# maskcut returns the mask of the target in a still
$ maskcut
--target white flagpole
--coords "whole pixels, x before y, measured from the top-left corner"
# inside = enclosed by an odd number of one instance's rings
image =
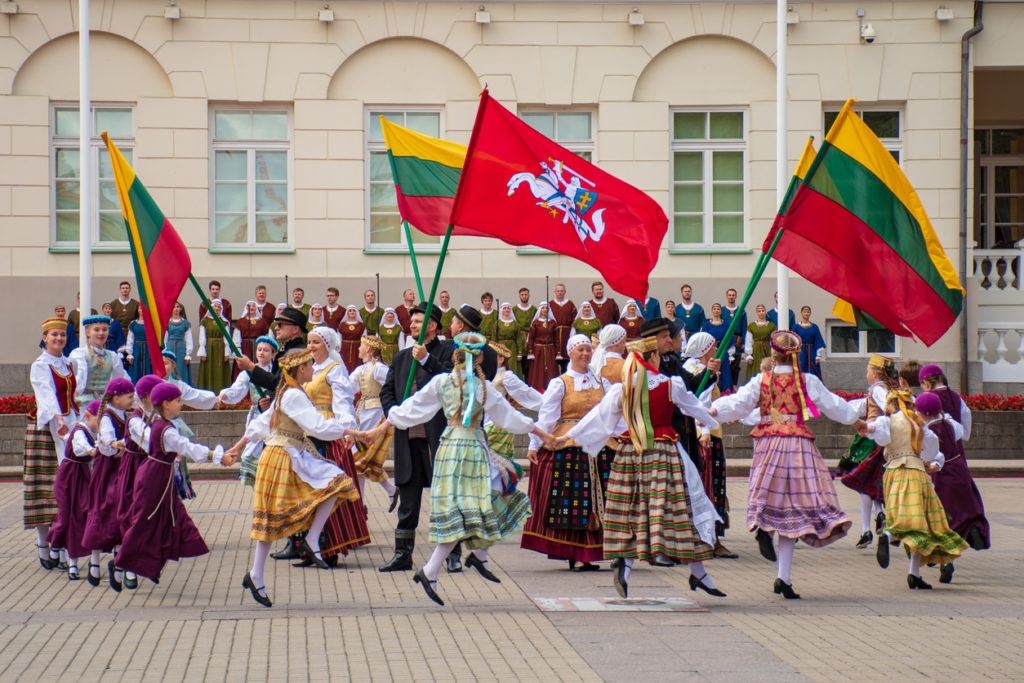
[[[91,243],[93,216],[93,189],[94,181],[91,163],[91,136],[92,130],[90,86],[89,0],[79,0],[79,69],[80,153],[79,157],[80,177],[80,272],[79,277],[80,305],[80,322],[90,315],[92,308],[92,260]],[[80,345],[87,344],[84,325],[80,324],[79,335]]]
[[[777,120],[776,143],[776,160],[777,206],[781,206],[787,187],[789,178],[787,140],[788,127],[787,86],[787,3],[781,0],[777,0],[776,14],[777,28],[777,41],[776,116]],[[778,298],[777,309],[778,329],[784,330],[789,328],[788,312],[789,308],[789,268],[778,262],[777,269],[777,284]]]

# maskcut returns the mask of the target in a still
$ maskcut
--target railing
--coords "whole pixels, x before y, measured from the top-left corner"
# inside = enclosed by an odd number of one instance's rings
[[[1020,292],[1022,288],[1021,275],[1021,262],[1024,250],[1016,249],[1007,249],[985,250],[974,249],[974,275],[982,290],[989,293],[1008,292]]]
[[[1024,322],[1015,322],[983,323],[979,322],[977,327],[978,331],[977,359],[982,363],[982,381],[987,382],[1024,382]]]

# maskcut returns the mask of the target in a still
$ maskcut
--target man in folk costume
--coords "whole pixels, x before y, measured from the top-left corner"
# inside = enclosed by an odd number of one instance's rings
[[[686,338],[695,333],[700,331],[706,319],[704,308],[692,300],[693,292],[692,287],[688,284],[684,284],[681,288],[681,301],[676,305],[675,314],[677,319],[682,323]]]
[[[396,315],[405,335],[409,337],[410,331],[410,321],[412,313],[416,310],[415,301],[415,292],[411,289],[406,289],[403,293],[403,303],[395,308]]]
[[[233,320],[232,313],[232,306],[229,300],[221,296],[221,285],[219,281],[215,280],[211,280],[208,285],[208,296],[211,302],[218,299],[221,303],[222,309],[222,317],[228,320]],[[199,310],[199,320],[203,319],[207,313],[207,309],[205,304],[201,302]]]
[[[596,281],[591,285],[592,293],[592,298],[589,302],[594,314],[601,322],[602,326],[618,322],[620,318],[620,313],[618,305],[614,299],[605,297],[604,292],[604,284],[600,281]]]
[[[364,292],[364,306],[359,309],[360,316],[366,328],[366,334],[370,336],[375,336],[377,334],[381,319],[383,315],[383,311],[376,303],[376,294],[374,290],[369,289]]]
[[[737,300],[737,289],[729,288],[726,292],[726,302],[722,310],[722,318],[728,326],[735,316],[739,318],[734,330],[734,335],[731,344],[734,348],[734,353],[730,362],[730,369],[736,385],[740,385],[740,369],[743,357],[743,348],[748,321],[745,311],[740,309]]]
[[[537,312],[537,308],[529,303],[530,296],[530,292],[528,288],[523,287],[518,291],[519,301],[513,308],[513,314],[519,326],[519,347],[522,353],[522,361],[521,365],[524,378],[529,376],[530,359],[528,359],[527,346],[527,337],[533,321]]]
[[[292,303],[288,306],[300,311],[308,318],[311,307],[312,307],[310,303],[304,303],[304,289],[297,287],[292,291]]]
[[[425,424],[408,429],[394,429],[394,452],[395,482],[399,489],[398,521],[395,533],[395,555],[379,569],[383,572],[411,570],[416,528],[418,524],[423,489],[430,487],[433,471],[433,459],[447,422],[442,409]],[[426,304],[420,304],[412,313],[410,319],[410,332],[418,339],[422,324],[428,325],[423,345],[417,343],[398,352],[393,359],[380,395],[384,415],[393,407],[402,402],[410,373],[414,373],[412,392],[427,385],[434,375],[451,372],[453,368],[453,347],[450,341],[436,339],[440,321],[440,312],[432,306],[429,319],[425,319]]]
[[[439,293],[439,304],[438,308],[441,314],[441,336],[447,336],[450,332],[450,326],[455,314],[456,309],[450,305],[450,293],[444,290]]]
[[[263,319],[267,322],[268,328],[273,322],[275,316],[276,308],[273,303],[267,300],[267,289],[265,285],[258,285],[255,290],[254,294],[258,309]]]
[[[549,301],[549,309],[554,317],[556,325],[555,329],[556,349],[560,369],[563,373],[567,364],[566,343],[573,332],[572,325],[577,313],[577,309],[574,303],[567,298],[567,291],[564,284],[559,283],[554,286],[554,298]]]
[[[110,302],[112,309],[111,316],[122,326],[122,331],[126,336],[128,328],[132,321],[138,317],[139,301],[131,298],[131,284],[126,281],[122,281],[119,286],[120,292],[120,297]]]
[[[340,293],[336,287],[328,287],[326,291],[326,297],[327,305],[323,308],[324,325],[333,329],[337,330],[346,313],[346,309],[338,304],[338,300]]]
[[[646,320],[661,317],[661,306],[659,300],[653,297],[648,296],[644,301],[640,307],[641,316]]]
[[[490,292],[484,292],[481,296],[481,306],[480,311],[481,317],[480,332],[490,341],[495,339],[498,317],[498,310],[494,308],[494,295]]]

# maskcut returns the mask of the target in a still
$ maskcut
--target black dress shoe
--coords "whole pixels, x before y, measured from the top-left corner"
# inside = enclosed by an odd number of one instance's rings
[[[388,509],[388,513],[393,512],[399,503],[399,496],[397,490],[396,493],[391,497],[391,501]]]
[[[338,566],[339,562],[339,555],[332,555],[330,556],[324,557],[324,562],[326,562],[329,567],[334,568]],[[293,563],[292,566],[298,568],[306,568],[312,566],[313,562],[307,558],[305,558],[299,562]]]
[[[781,578],[776,578],[773,588],[773,592],[776,594],[780,594],[787,599],[799,599],[802,597],[793,590],[792,584],[784,582]]]
[[[115,573],[116,569],[114,560],[112,559],[107,563],[108,573],[108,580],[111,588],[118,593],[122,591],[122,583],[116,578]]]
[[[662,553],[655,553],[654,558],[653,565],[660,567],[674,567],[675,563],[673,559]]]
[[[501,583],[500,579],[489,570],[485,565],[474,553],[470,552],[466,558],[465,564],[475,569],[487,580],[497,583]]]
[[[873,539],[873,533],[869,530],[863,533],[857,542],[856,547],[861,549],[868,547]]]
[[[569,559],[568,562],[569,567],[569,571],[571,572],[575,571],[577,561],[573,559]]]
[[[96,564],[90,563],[86,578],[88,582],[91,586],[96,587],[100,584],[100,565]],[[97,568],[97,576],[92,576],[92,568]]]
[[[625,570],[626,566],[623,558],[616,558],[612,563],[611,567],[613,571],[613,583],[620,597],[624,598],[628,598],[628,583],[625,577]]]
[[[138,585],[138,581],[137,577],[128,576],[126,572],[123,580],[124,589],[133,590],[137,589]]]
[[[572,571],[579,572],[585,572],[598,571],[600,570],[600,566],[596,564],[588,562],[584,562],[577,565]]]
[[[939,582],[945,584],[950,584],[955,570],[953,563],[943,564],[940,570],[940,575]]]
[[[301,554],[298,549],[298,545],[292,537],[288,537],[285,547],[277,552],[271,554],[270,557],[276,560],[284,560],[301,559]]]
[[[80,579],[79,572],[77,565],[73,563],[70,563],[67,569],[68,579],[70,581],[77,581]]]
[[[983,550],[987,548],[984,537],[980,530],[976,527],[972,526],[964,540],[965,540],[972,549],[977,550]]]
[[[444,606],[444,601],[436,592],[432,584],[436,585],[436,581],[431,581],[427,579],[421,567],[414,575],[414,582],[421,584],[425,592],[429,598],[440,606]]]
[[[461,572],[463,568],[463,564],[459,556],[451,554],[449,554],[445,560],[446,569],[448,573],[457,573]]]
[[[889,546],[887,536],[884,534],[878,536],[876,555],[876,559],[879,566],[884,569],[888,568],[890,560],[889,553]]]
[[[759,550],[762,556],[769,561],[773,562],[777,562],[777,556],[773,544],[772,535],[765,531],[759,528],[756,533],[755,536],[759,546]]]
[[[699,588],[710,595],[718,597],[726,597],[727,595],[719,589],[709,586],[703,582],[703,578],[708,578],[706,573],[699,579],[692,574],[689,577],[689,585],[692,592]]]
[[[921,590],[927,590],[932,589],[932,586],[924,581],[921,577],[910,574],[908,574],[907,579],[908,587],[912,590],[916,589]]]
[[[59,559],[51,559],[47,553],[47,557],[39,557],[40,565],[47,571],[51,570],[58,565]],[[49,550],[49,545],[37,545],[37,549],[42,549]]]
[[[304,558],[310,560],[313,566],[315,566],[320,569],[330,569],[330,567],[324,560],[318,551],[314,552],[309,545],[306,538],[302,538],[299,544],[299,551]]]
[[[413,565],[411,555],[402,551],[396,551],[392,559],[379,568],[379,572],[407,571],[412,569]]]
[[[876,516],[875,521],[875,534],[881,534],[884,527],[885,521],[885,515],[884,511],[879,511]]]
[[[256,587],[251,578],[250,573],[247,573],[243,579],[242,586],[249,590],[253,598],[260,604],[268,608],[272,606],[272,602],[267,594],[264,586]]]

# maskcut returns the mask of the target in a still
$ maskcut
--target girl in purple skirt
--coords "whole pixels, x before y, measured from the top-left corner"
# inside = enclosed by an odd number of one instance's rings
[[[100,400],[93,400],[84,408],[81,420],[68,434],[64,458],[60,465],[55,479],[54,494],[58,509],[57,516],[48,533],[47,540],[51,547],[66,550],[68,557],[68,580],[79,580],[77,559],[90,553],[90,549],[82,544],[88,512],[90,474],[90,467],[93,457],[97,454],[96,441]],[[99,552],[90,561],[90,570],[95,567],[95,582],[99,582]]]

